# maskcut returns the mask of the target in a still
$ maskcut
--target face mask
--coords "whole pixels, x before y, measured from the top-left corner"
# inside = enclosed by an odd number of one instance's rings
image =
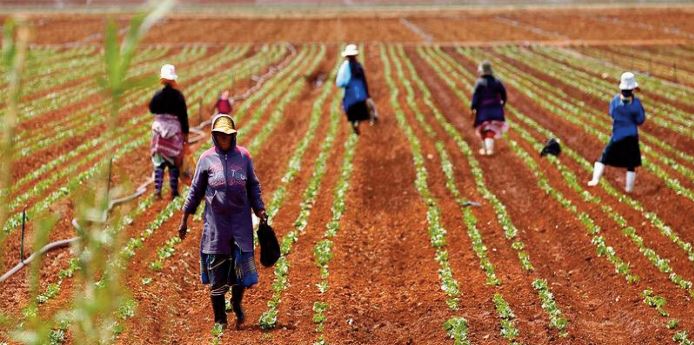
[[[624,98],[628,98],[633,97],[633,90],[621,90],[621,93]]]

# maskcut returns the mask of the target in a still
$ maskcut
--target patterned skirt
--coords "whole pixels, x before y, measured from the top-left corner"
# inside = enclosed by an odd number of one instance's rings
[[[254,259],[254,252],[243,253],[238,246],[234,246],[233,254],[229,255],[221,254],[209,254],[201,253],[201,261],[200,263],[201,273],[200,277],[203,284],[210,284],[212,289],[218,289],[225,286],[228,287],[235,285],[239,285],[248,288],[258,283],[258,275]]]
[[[480,139],[485,139],[485,132],[490,131],[494,133],[494,139],[500,139],[504,133],[508,132],[509,126],[503,121],[492,120],[490,121],[485,121],[475,127],[475,131]]]
[[[150,146],[150,151],[153,156],[158,155],[176,163],[177,167],[182,157],[184,142],[184,137],[178,117],[171,115],[162,115],[156,114],[152,126],[152,136]],[[153,161],[155,165],[158,163]]]

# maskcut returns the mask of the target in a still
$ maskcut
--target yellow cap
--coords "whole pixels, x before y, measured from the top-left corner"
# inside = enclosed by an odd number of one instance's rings
[[[213,124],[212,132],[218,132],[226,134],[232,134],[237,132],[235,125],[231,117],[227,115],[218,115]]]

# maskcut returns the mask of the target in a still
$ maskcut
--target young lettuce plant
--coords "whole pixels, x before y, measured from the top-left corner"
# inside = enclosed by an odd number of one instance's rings
[[[75,271],[80,275],[79,283],[75,285],[75,294],[71,306],[57,314],[54,321],[58,324],[57,330],[45,332],[52,323],[44,322],[30,322],[14,336],[24,343],[49,343],[62,342],[69,324],[74,342],[87,344],[108,343],[112,340],[114,318],[119,308],[127,301],[120,279],[120,268],[109,263],[118,257],[122,243],[117,234],[113,234],[111,230],[114,225],[119,223],[120,217],[106,217],[110,198],[110,163],[115,153],[105,153],[97,165],[99,173],[85,185],[77,205],[79,242],[73,249],[76,253],[79,269]],[[131,22],[129,30],[120,46],[118,42],[118,30],[114,21],[110,21],[106,29],[105,42],[105,77],[100,80],[100,84],[110,100],[110,114],[106,122],[108,126],[104,137],[111,137],[116,128],[121,99],[124,92],[143,83],[126,78],[127,72],[136,53],[139,42],[147,31],[172,6],[172,1],[163,1],[148,12],[136,15]],[[38,228],[47,234],[53,224],[46,221]]]
[[[7,99],[7,108],[0,119],[2,126],[0,145],[0,153],[3,157],[3,163],[0,167],[0,224],[4,224],[8,216],[7,203],[5,199],[9,194],[3,192],[10,188],[12,173],[12,166],[15,155],[13,140],[18,118],[18,106],[21,95],[22,77],[25,66],[29,33],[28,28],[23,19],[10,18],[5,21],[3,36],[2,57],[2,63],[8,84]],[[34,222],[34,242],[33,251],[37,251],[47,243],[49,233],[57,221],[54,216],[42,215],[37,216]],[[32,313],[31,325],[35,332],[16,331],[12,336],[23,338],[24,342],[32,342],[32,334],[39,334],[46,338],[51,329],[39,319],[37,313]],[[32,296],[38,295],[41,263],[41,257],[33,261],[30,268],[29,282],[30,292]],[[4,244],[5,233],[0,230],[0,246]],[[8,319],[0,312],[0,322],[4,323]],[[31,310],[35,310],[36,300],[32,299],[32,306]],[[0,262],[3,262],[1,253]]]
[[[2,64],[7,85],[6,99],[7,107],[0,117],[2,128],[0,134],[0,156],[3,157],[3,162],[0,166],[0,225],[5,223],[10,211],[7,207],[9,200],[4,200],[10,195],[6,192],[12,185],[12,166],[15,155],[14,140],[14,132],[18,122],[18,106],[21,95],[21,81],[27,56],[27,46],[29,38],[29,30],[22,19],[9,18],[5,20],[3,36],[2,53]],[[6,236],[5,232],[0,231],[0,245],[2,245]],[[0,252],[0,271],[4,271],[2,265],[3,253]]]

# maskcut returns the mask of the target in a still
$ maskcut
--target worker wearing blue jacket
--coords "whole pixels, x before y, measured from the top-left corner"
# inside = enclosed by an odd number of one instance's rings
[[[356,58],[359,53],[356,45],[350,44],[345,47],[342,55],[345,59],[338,71],[336,78],[336,86],[344,89],[343,104],[343,108],[353,129],[356,134],[360,134],[359,125],[361,121],[370,120],[375,121],[371,114],[370,108],[375,109],[371,100],[367,80],[362,65],[358,62]]]
[[[626,192],[633,192],[636,177],[635,168],[642,165],[638,133],[638,127],[645,122],[645,111],[639,99],[635,96],[634,92],[638,87],[634,74],[630,72],[626,72],[621,75],[620,86],[620,93],[613,98],[610,104],[609,113],[613,120],[613,128],[611,137],[599,160],[595,162],[592,179],[588,183],[589,187],[597,185],[606,165],[627,169],[625,188]]]

